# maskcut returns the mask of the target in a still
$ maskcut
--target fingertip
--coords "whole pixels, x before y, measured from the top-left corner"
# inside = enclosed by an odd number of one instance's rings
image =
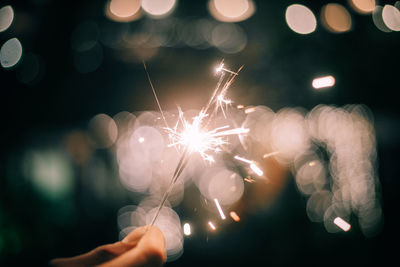
[[[135,243],[139,241],[137,240],[140,240],[146,232],[146,226],[142,226],[137,228],[130,233],[122,240],[120,241],[123,243]]]

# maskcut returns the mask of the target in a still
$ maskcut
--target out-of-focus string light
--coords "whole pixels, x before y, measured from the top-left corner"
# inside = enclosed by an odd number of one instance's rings
[[[115,21],[120,22],[128,22],[136,20],[140,18],[141,16],[141,5],[140,0],[111,0],[106,3],[105,9],[105,13],[108,18]]]
[[[231,211],[230,214],[231,218],[236,222],[239,222],[240,220],[240,218],[235,211]]]
[[[190,236],[191,234],[191,227],[189,223],[185,223],[183,227],[183,231],[186,236]]]
[[[255,10],[255,3],[251,0],[210,0],[208,4],[208,8],[211,15],[216,19],[220,21],[227,22],[237,22],[245,20],[249,18],[254,14]]]
[[[377,28],[383,32],[391,32],[391,29],[388,28],[385,23],[382,16],[383,12],[383,7],[378,5],[377,5],[374,10],[372,14],[372,18],[374,23]]]
[[[9,5],[8,5],[1,8],[0,9],[0,32],[6,31],[11,25],[14,19],[14,13],[13,8]]]
[[[105,114],[98,114],[91,119],[88,126],[90,133],[96,147],[101,148],[106,148],[111,146],[116,141],[118,134],[118,129],[115,122],[112,118]]]
[[[346,232],[350,230],[351,226],[350,224],[341,218],[340,217],[336,217],[334,220],[334,223],[344,231]]]
[[[226,217],[218,201],[218,199],[214,198],[214,201],[218,210],[219,213],[223,221],[224,220],[226,219]]]
[[[400,31],[400,12],[395,6],[389,5],[385,5],[383,8],[382,13],[382,17],[383,21],[387,27],[391,30],[396,31]]]
[[[309,34],[315,31],[317,25],[317,21],[313,12],[307,7],[303,5],[298,4],[294,4],[289,6],[286,10],[285,17],[287,23],[291,30],[297,33],[302,34]]]
[[[214,224],[210,221],[208,223],[209,226],[213,231],[217,229],[216,228]]]
[[[155,18],[162,18],[167,16],[172,13],[174,9],[176,6],[176,0],[141,0],[141,5],[144,11],[151,16]]]
[[[22,46],[20,42],[17,38],[12,38],[5,42],[2,46],[0,50],[0,62],[2,67],[5,68],[10,68],[16,65],[20,60],[22,56]]]
[[[345,32],[350,30],[352,25],[351,17],[349,13],[344,6],[334,3],[329,3],[322,8],[321,15],[321,21],[325,28],[332,32],[336,33],[340,33]]]
[[[352,8],[356,11],[361,14],[368,14],[372,13],[375,7],[376,1],[374,0],[349,0],[349,3]]]
[[[240,26],[235,24],[222,23],[213,28],[211,36],[212,44],[216,47],[223,52],[231,54],[240,52],[246,47],[247,43],[247,36],[244,30]]]
[[[319,89],[323,88],[332,87],[335,83],[335,79],[333,76],[329,75],[329,76],[320,77],[313,79],[312,84],[312,85],[315,89]]]

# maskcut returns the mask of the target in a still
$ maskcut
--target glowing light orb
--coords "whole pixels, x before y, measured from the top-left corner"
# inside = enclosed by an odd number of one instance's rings
[[[302,34],[309,34],[315,31],[317,24],[317,22],[315,16],[311,10],[305,6],[303,5],[298,4],[294,4],[287,7],[285,15],[286,21],[291,30],[292,30],[297,33]]]

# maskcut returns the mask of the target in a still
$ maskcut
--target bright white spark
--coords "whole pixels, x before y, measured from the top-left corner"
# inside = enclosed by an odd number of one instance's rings
[[[263,171],[252,161],[244,158],[237,155],[233,157],[238,160],[246,163],[249,164],[251,170],[253,170],[258,176],[262,176],[263,175]]]
[[[184,233],[186,236],[192,235],[191,234],[191,228],[189,223],[185,223],[183,227]]]
[[[198,152],[205,161],[214,162],[214,157],[208,153],[213,152],[218,152],[222,151],[222,145],[228,144],[224,137],[231,135],[238,135],[248,133],[250,129],[242,128],[227,129],[231,126],[227,125],[213,129],[209,131],[202,127],[203,121],[208,115],[204,111],[200,111],[199,115],[193,118],[192,124],[190,123],[183,117],[183,113],[179,108],[179,120],[174,128],[166,128],[171,142],[169,146],[182,146],[187,148],[189,152]],[[182,130],[178,131],[179,121],[182,126]]]
[[[216,72],[218,73],[222,71],[224,71],[228,73],[232,74],[236,76],[238,75],[238,73],[224,68],[224,64],[223,62],[216,68]]]
[[[219,203],[218,199],[215,198],[214,201],[216,205],[222,219],[225,220],[226,218],[226,217]]]
[[[340,217],[336,217],[334,220],[334,223],[344,231],[346,232],[350,230],[351,226],[350,224],[341,218]]]
[[[210,221],[208,222],[209,226],[213,229],[211,230],[216,230],[216,228],[212,222]]]

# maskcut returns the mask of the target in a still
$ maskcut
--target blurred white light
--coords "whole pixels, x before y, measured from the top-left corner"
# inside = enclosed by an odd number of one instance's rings
[[[247,43],[247,36],[245,32],[239,25],[226,23],[221,23],[215,27],[212,31],[212,35],[211,36],[213,45],[223,52],[231,54],[240,52],[246,47]]]
[[[346,232],[350,230],[351,226],[348,222],[344,221],[342,218],[338,217],[337,216],[334,220],[334,223],[344,231]]]
[[[384,32],[391,32],[391,29],[388,28],[385,23],[383,19],[383,9],[382,7],[377,5],[374,10],[372,14],[372,18],[375,25],[378,29]]]
[[[117,138],[118,134],[118,130],[117,126],[115,122],[112,118],[105,114],[98,114],[91,119],[88,126],[91,135],[96,147],[101,148],[105,148],[109,147],[114,144]]]
[[[216,230],[216,228],[212,222],[210,221],[209,220],[208,224],[212,230]]]
[[[391,5],[385,5],[383,9],[382,14],[383,21],[388,28],[394,31],[400,31],[400,11],[395,7]]]
[[[141,8],[140,0],[110,0],[106,5],[106,16],[110,19],[119,22],[129,22],[137,19],[141,17],[140,6]]]
[[[339,4],[335,3],[329,3],[322,8],[321,15],[321,20],[324,27],[330,31],[336,33],[340,33],[345,32],[350,30],[352,25],[352,22],[350,14],[346,9],[345,7]]]
[[[0,9],[0,32],[2,32],[8,29],[11,25],[13,21],[14,17],[14,13],[13,8],[9,5],[5,6]]]
[[[191,227],[189,223],[185,223],[183,227],[184,233],[186,236],[192,235],[191,234]]]
[[[250,165],[251,170],[253,170],[258,176],[262,176],[263,174],[263,172],[256,164],[252,163]]]
[[[217,207],[218,211],[219,212],[222,219],[225,220],[226,218],[226,217],[218,201],[219,200],[215,198],[214,201]]]
[[[335,78],[332,76],[326,76],[322,77],[319,77],[314,79],[312,83],[312,86],[316,89],[324,88],[328,87],[332,87],[335,83]]]
[[[367,14],[372,13],[375,7],[375,0],[350,0],[349,2],[350,4],[353,8],[355,10],[359,13],[362,14]]]
[[[141,4],[144,11],[145,11],[150,15],[156,17],[160,17],[158,18],[164,17],[170,14],[173,10],[176,4],[176,0],[142,0]]]
[[[317,24],[317,22],[315,16],[311,10],[305,6],[303,5],[298,4],[294,4],[287,7],[285,15],[286,21],[289,27],[295,32],[301,34],[309,34],[315,31]]]
[[[255,3],[251,0],[210,0],[208,6],[210,14],[216,19],[220,21],[227,22],[237,22],[242,21],[247,19],[253,15],[255,11]]]
[[[22,46],[20,42],[17,38],[13,38],[11,39],[10,39],[4,43],[0,50],[0,62],[3,68],[10,68],[16,65],[20,60],[22,56]]]
[[[24,161],[26,175],[30,178],[33,185],[36,189],[47,197],[55,199],[63,198],[72,192],[74,183],[73,168],[69,160],[63,152],[54,150],[44,150],[42,151],[32,151],[27,154]]]
[[[210,168],[206,171],[205,171],[201,177],[198,185],[201,193],[204,196],[211,200],[217,198],[222,205],[228,205],[232,204],[237,201],[242,197],[244,190],[244,186],[243,179],[236,173],[224,168]]]

